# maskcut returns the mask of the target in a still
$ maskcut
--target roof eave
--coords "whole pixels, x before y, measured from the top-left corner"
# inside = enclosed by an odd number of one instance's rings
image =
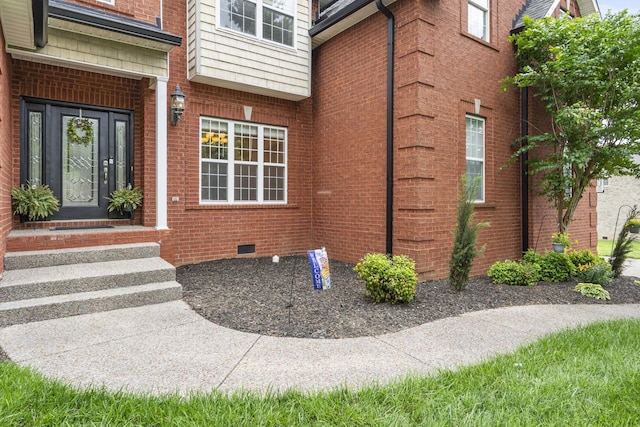
[[[130,19],[120,18],[88,8],[69,3],[58,1],[49,1],[49,17],[89,26],[142,38],[175,46],[181,45],[182,41],[182,37],[173,34],[151,25]]]

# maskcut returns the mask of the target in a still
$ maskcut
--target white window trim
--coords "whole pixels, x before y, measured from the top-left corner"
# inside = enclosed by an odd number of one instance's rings
[[[297,14],[297,1],[293,2],[294,7],[292,12],[293,22],[293,26],[292,45],[283,44],[272,40],[266,39],[262,37],[262,14],[263,0],[249,0],[256,3],[256,35],[254,35],[223,26],[221,22],[221,0],[216,0],[216,5],[218,13],[216,15],[216,26],[218,30],[240,36],[252,39],[256,41],[275,46],[280,48],[292,50],[297,50],[297,35],[298,31]],[[267,5],[266,7],[283,13],[283,11],[277,9],[271,8]]]
[[[490,42],[490,38],[491,28],[490,24],[491,20],[490,16],[491,0],[487,0],[488,9],[484,7],[484,6],[473,0],[468,0],[468,4],[472,5],[480,10],[485,12],[485,21],[484,23],[486,27],[486,38],[476,36],[469,32],[469,27],[468,29],[469,21],[469,16],[467,16],[467,30],[471,35],[487,42]]]
[[[468,160],[477,161],[482,161],[481,182],[481,198],[473,200],[474,203],[485,203],[486,181],[486,119],[483,117],[477,116],[470,114],[466,114],[465,117],[465,177],[466,175],[466,164]],[[467,130],[467,119],[477,120],[481,121],[483,125],[482,130],[483,128],[482,148],[483,156],[482,158],[470,157],[467,154],[467,146],[466,142]]]
[[[105,3],[111,5],[115,5],[115,0],[96,0],[101,3]]]
[[[265,205],[286,205],[288,198],[288,154],[289,148],[288,131],[287,127],[258,124],[256,123],[219,119],[221,118],[206,116],[200,116],[198,144],[199,172],[199,183],[198,187],[199,201],[200,205],[254,205],[258,204]],[[228,160],[224,161],[212,159],[202,159],[201,139],[202,131],[202,119],[212,120],[227,123],[228,136]],[[213,163],[227,163],[227,200],[216,201],[214,200],[203,200],[202,195],[202,167],[203,161],[209,160]],[[244,125],[253,126],[258,128],[258,158],[257,162],[236,161],[233,154],[235,134],[235,125]],[[240,164],[257,165],[257,200],[251,200],[247,201],[243,200],[235,201],[235,165]],[[264,128],[278,129],[284,131],[285,135],[284,160],[284,164],[270,163],[264,163]],[[284,168],[283,188],[284,200],[264,200],[264,166],[276,166]]]

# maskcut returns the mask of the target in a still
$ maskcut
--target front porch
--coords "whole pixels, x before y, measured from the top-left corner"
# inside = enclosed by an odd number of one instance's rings
[[[170,242],[170,230],[159,230],[153,227],[147,227],[139,225],[128,225],[129,220],[116,220],[96,221],[75,220],[71,221],[56,221],[32,223],[34,227],[19,229],[13,229],[9,234],[6,241],[6,253],[33,251],[56,250],[62,249],[143,243],[156,243],[160,245],[160,256],[169,263],[175,264],[175,250]]]

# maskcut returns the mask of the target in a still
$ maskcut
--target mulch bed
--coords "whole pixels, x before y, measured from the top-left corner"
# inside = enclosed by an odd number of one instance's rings
[[[269,258],[247,259],[227,259],[180,267],[177,272],[177,279],[183,286],[183,299],[199,314],[214,323],[238,330],[272,336],[310,338],[342,338],[379,335],[412,327],[438,319],[474,311],[509,306],[540,304],[609,304],[640,303],[640,286],[634,283],[634,277],[620,277],[606,288],[611,296],[611,301],[605,302],[586,297],[574,291],[575,281],[560,283],[540,283],[532,287],[495,285],[487,277],[473,278],[465,291],[459,292],[453,291],[445,280],[418,283],[416,299],[408,304],[375,303],[365,296],[365,284],[358,280],[351,264],[330,260],[332,289],[323,291],[314,291],[308,261],[303,257],[284,257],[276,264]]]
[[[524,287],[492,284],[487,277],[473,278],[465,290],[460,292],[453,291],[445,280],[419,282],[415,300],[408,304],[375,303],[365,296],[365,284],[358,280],[351,264],[330,260],[332,289],[323,291],[314,291],[308,262],[305,257],[283,257],[277,265],[269,258],[219,260],[177,268],[177,279],[183,286],[183,299],[198,313],[211,322],[237,330],[280,337],[321,338],[339,338],[372,336],[401,330],[446,317],[456,316],[468,312],[501,307],[538,304],[613,304],[640,303],[640,286],[634,283],[635,277],[620,277],[607,287],[612,300],[606,302],[588,298],[574,291],[575,281],[560,283],[540,283],[532,287]],[[0,362],[9,358],[0,347]]]

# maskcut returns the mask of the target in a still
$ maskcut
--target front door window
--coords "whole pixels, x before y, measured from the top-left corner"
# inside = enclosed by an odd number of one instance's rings
[[[99,205],[98,195],[99,167],[98,151],[99,121],[95,119],[89,119],[91,125],[94,130],[93,138],[85,144],[70,141],[65,130],[62,134],[62,198],[61,203],[62,207],[79,207],[86,206],[95,207]],[[66,130],[69,124],[73,125],[74,116],[62,115],[62,129]]]

